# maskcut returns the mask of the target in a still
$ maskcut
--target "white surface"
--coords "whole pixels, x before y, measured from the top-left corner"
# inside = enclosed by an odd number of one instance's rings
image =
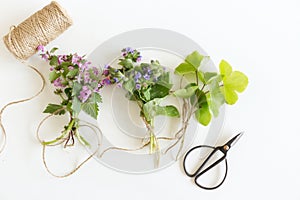
[[[47,174],[41,162],[41,148],[35,138],[34,130],[42,116],[41,112],[50,99],[51,91],[48,86],[42,95],[30,102],[13,106],[5,111],[3,118],[8,134],[8,142],[4,153],[0,155],[0,199],[66,199],[151,199],[155,198],[166,199],[230,199],[234,200],[247,199],[300,199],[300,172],[299,149],[300,133],[298,114],[300,110],[298,89],[300,41],[300,2],[296,0],[276,1],[239,1],[235,0],[221,1],[177,1],[173,0],[131,1],[74,1],[60,0],[59,3],[68,10],[74,21],[74,26],[49,45],[59,45],[65,52],[76,51],[81,54],[89,53],[102,42],[121,32],[137,28],[149,27],[166,28],[183,33],[200,44],[217,64],[224,57],[233,67],[246,73],[249,77],[249,86],[236,105],[227,109],[223,140],[242,130],[246,131],[244,136],[228,154],[229,173],[227,180],[221,188],[214,191],[205,191],[198,188],[182,172],[178,163],[166,169],[153,174],[139,175],[130,175],[117,172],[100,165],[97,161],[91,160],[74,175],[65,179],[54,178]],[[10,101],[29,96],[38,90],[39,79],[9,54],[1,41],[0,50],[0,82],[1,92],[0,103],[1,107]],[[1,0],[0,13],[0,35],[4,36],[12,25],[18,23],[50,2],[45,0],[37,1],[32,0],[22,1],[11,0],[6,1]],[[40,64],[39,68],[46,76],[48,67],[42,67],[41,62],[37,61],[37,57],[33,57],[30,61]]]

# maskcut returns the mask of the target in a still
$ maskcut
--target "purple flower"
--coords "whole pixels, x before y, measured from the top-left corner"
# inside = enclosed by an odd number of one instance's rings
[[[137,83],[136,85],[136,89],[139,90],[141,88],[141,84]]]
[[[150,79],[150,75],[148,73],[143,76],[145,80],[149,80]]]
[[[106,78],[102,80],[101,84],[104,85],[110,85],[111,83],[110,79],[108,78]]]
[[[131,47],[127,47],[126,49],[125,47],[125,51],[129,53],[133,53],[134,51]]]
[[[116,83],[119,82],[118,78],[115,77],[113,78]]]
[[[37,50],[43,53],[45,52],[45,47],[42,45],[38,45]]]
[[[42,54],[42,59],[46,60],[46,62],[49,58],[49,55],[47,54]]]
[[[103,75],[108,76],[109,74],[109,70],[104,70],[103,73]]]
[[[93,69],[93,73],[97,76],[99,75],[99,69],[96,67],[91,68]]]
[[[90,74],[89,73],[85,73],[84,76],[84,83],[86,84],[90,82],[91,78],[90,79]]]
[[[50,67],[50,71],[53,71],[54,69],[54,67]]]
[[[136,60],[138,62],[140,62],[142,58],[142,56],[138,56]]]
[[[92,91],[87,87],[89,86],[83,86],[81,92],[80,90],[80,95],[78,97],[81,101],[82,103],[86,102],[92,93]]]
[[[57,87],[64,87],[61,81],[62,81],[60,77],[56,79],[53,81],[54,86]]]
[[[82,57],[77,55],[78,54],[73,54],[72,58],[72,62],[73,64],[77,64],[77,66],[82,59]]]
[[[118,84],[117,82],[117,87],[120,88],[122,87],[122,83],[120,81]]]
[[[140,77],[141,79],[141,75],[142,76],[140,72],[136,72],[135,77],[134,78],[136,82]]]
[[[109,69],[110,67],[107,63],[104,67],[104,69]]]
[[[65,55],[58,55],[58,63],[59,65],[63,62],[65,61]]]

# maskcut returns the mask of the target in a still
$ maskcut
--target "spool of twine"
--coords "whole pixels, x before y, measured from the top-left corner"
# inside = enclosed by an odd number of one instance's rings
[[[6,46],[11,53],[18,59],[25,60],[36,53],[36,49],[38,45],[46,46],[50,42],[56,38],[68,28],[73,24],[72,20],[64,9],[56,2],[52,1],[51,3],[35,13],[28,18],[17,26],[13,26],[10,31],[3,39]]]

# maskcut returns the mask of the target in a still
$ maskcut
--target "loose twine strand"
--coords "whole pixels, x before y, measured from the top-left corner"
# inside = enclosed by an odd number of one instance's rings
[[[31,97],[19,100],[10,102],[3,107],[1,108],[0,113],[0,124],[2,136],[2,140],[0,148],[0,154],[2,153],[4,149],[6,144],[7,134],[4,126],[2,120],[2,116],[4,112],[9,106],[14,105],[20,103],[26,102],[31,100],[38,96],[40,94],[41,94],[45,87],[45,79],[41,73],[33,66],[23,61],[20,61],[23,63],[29,68],[35,72],[41,79],[42,81],[42,85],[40,89],[37,93],[32,96]]]

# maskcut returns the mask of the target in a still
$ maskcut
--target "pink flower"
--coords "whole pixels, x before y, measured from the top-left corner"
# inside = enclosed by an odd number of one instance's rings
[[[87,87],[89,86],[83,86],[81,92],[80,90],[80,95],[78,97],[81,101],[82,103],[86,102],[92,93],[92,91]]]
[[[54,86],[57,87],[64,87],[61,81],[62,81],[60,77],[56,79],[53,81]]]
[[[38,45],[37,50],[43,53],[45,52],[45,47],[42,45]]]

